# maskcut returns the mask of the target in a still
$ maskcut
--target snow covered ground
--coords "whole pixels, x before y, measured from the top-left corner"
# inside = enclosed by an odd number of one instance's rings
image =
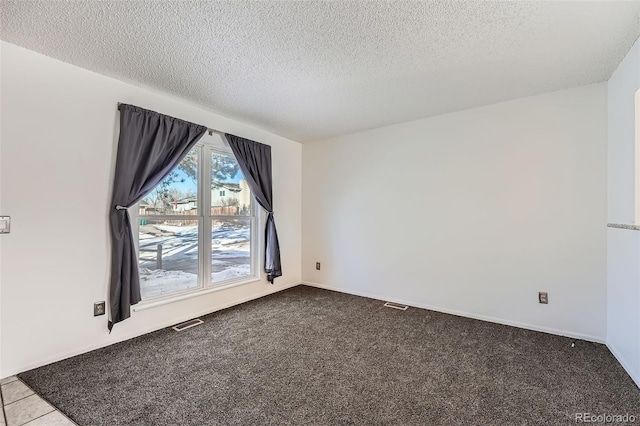
[[[180,291],[197,287],[197,274],[180,271],[154,270],[140,267],[140,275],[141,291],[143,300]]]
[[[196,221],[189,221],[181,226],[162,224],[140,225],[139,250],[139,264],[142,298],[147,299],[198,287],[197,277],[198,269],[198,227]],[[216,223],[212,232],[212,282],[217,283],[231,279],[251,275],[250,237],[250,225],[240,226],[238,222],[230,221],[223,223]],[[158,270],[157,257],[157,246],[162,244],[162,266]]]

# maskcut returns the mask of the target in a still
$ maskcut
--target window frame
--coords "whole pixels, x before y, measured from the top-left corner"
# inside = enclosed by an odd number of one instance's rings
[[[257,231],[263,220],[261,211],[252,191],[249,206],[249,215],[245,216],[217,215],[211,215],[211,156],[215,153],[235,157],[229,146],[221,137],[217,138],[210,135],[202,138],[192,149],[197,150],[198,181],[197,186],[197,215],[141,215],[139,205],[142,200],[129,208],[136,253],[139,263],[139,228],[141,219],[156,220],[198,220],[198,275],[196,287],[182,290],[141,300],[138,310],[234,287],[262,280],[261,263],[261,234]],[[212,237],[213,221],[217,219],[235,219],[248,220],[250,224],[250,241],[251,275],[240,277],[215,283],[212,274]]]

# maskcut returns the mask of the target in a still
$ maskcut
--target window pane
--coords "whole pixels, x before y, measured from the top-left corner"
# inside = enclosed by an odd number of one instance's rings
[[[139,215],[197,215],[198,200],[197,199],[197,175],[198,155],[196,149],[192,149],[176,168],[156,186],[156,188],[141,201],[139,205],[140,206]]]
[[[216,283],[227,280],[252,275],[251,260],[251,219],[244,219],[228,218],[230,219],[216,220],[212,220],[212,282]]]
[[[198,220],[156,220],[144,218],[140,219],[139,232],[139,268],[142,299],[156,297],[198,287],[198,244],[199,224]]]
[[[250,216],[251,192],[234,156],[230,154],[211,152],[211,215],[238,216]]]

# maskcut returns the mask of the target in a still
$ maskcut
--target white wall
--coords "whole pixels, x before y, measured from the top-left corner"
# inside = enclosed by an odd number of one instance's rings
[[[346,292],[602,342],[606,332],[606,176],[607,107],[606,84],[597,84],[396,125],[303,145],[303,281]],[[537,300],[538,291],[548,291],[551,303],[542,306]],[[322,261],[322,270],[315,271],[315,261]]]
[[[1,315],[2,350],[0,377],[9,375],[135,336],[208,312],[296,284],[300,282],[301,226],[301,145],[258,129],[204,110],[172,97],[142,89],[2,42],[0,46],[2,58],[1,71],[2,148],[0,184],[0,213],[12,215],[12,233],[2,236],[1,278],[2,286]],[[266,280],[134,313],[129,320],[116,325],[111,335],[106,332],[107,316],[92,317],[93,302],[106,299],[109,274],[109,250],[107,217],[116,148],[118,114],[116,110],[117,102],[131,103],[272,145],[275,209],[282,253],[284,275],[272,287]]]
[[[635,92],[640,89],[640,40],[633,47],[608,81],[608,220],[612,223],[632,224],[634,222],[636,190],[635,185]],[[608,271],[607,284],[607,342],[609,347],[640,387],[640,231],[609,228],[607,240]]]
[[[634,222],[635,216],[635,93],[640,87],[640,41],[637,41],[607,82],[608,104],[608,222],[630,224]]]

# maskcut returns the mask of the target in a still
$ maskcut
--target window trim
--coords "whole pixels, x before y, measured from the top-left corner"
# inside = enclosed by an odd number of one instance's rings
[[[230,283],[222,286],[210,287],[206,287],[197,291],[193,290],[190,290],[178,292],[162,297],[156,297],[145,301],[141,300],[138,304],[132,306],[134,311],[140,311],[184,300],[225,290],[247,284],[261,281],[261,278],[255,278],[256,277],[235,283]]]
[[[250,216],[235,216],[211,215],[211,154],[216,153],[235,156],[226,142],[220,137],[218,142],[210,137],[205,140],[205,135],[194,147],[198,152],[198,212],[197,216],[173,215],[139,215],[139,202],[128,209],[132,224],[133,235],[139,235],[139,223],[141,218],[147,218],[151,220],[197,220],[199,237],[198,248],[198,278],[196,287],[141,300],[135,307],[134,312],[227,289],[262,280],[261,255],[262,240],[260,232],[257,232],[263,221],[263,215],[252,193],[249,206]],[[251,223],[250,247],[251,255],[251,275],[223,281],[219,283],[214,283],[212,278],[211,251],[211,239],[206,240],[203,236],[212,234],[212,221],[216,218],[226,218],[249,219]],[[134,244],[137,255],[139,256],[139,238],[134,238]],[[210,277],[207,284],[206,277]],[[204,208],[209,205],[209,209]],[[204,247],[209,244],[209,248]]]

